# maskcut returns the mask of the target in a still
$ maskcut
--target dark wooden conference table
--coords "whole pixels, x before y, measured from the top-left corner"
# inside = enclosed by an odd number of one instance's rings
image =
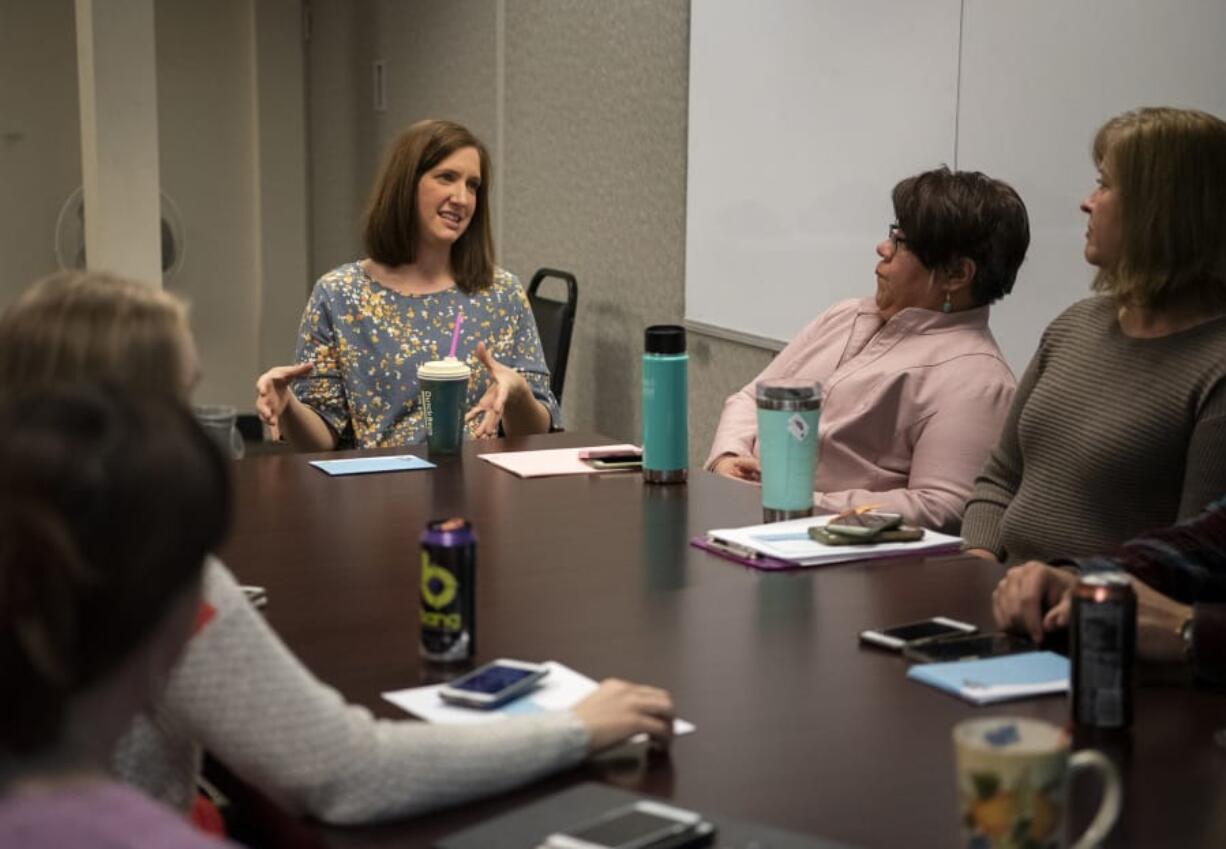
[[[269,622],[316,675],[382,717],[403,718],[379,693],[429,681],[417,653],[418,537],[427,519],[457,515],[471,519],[478,534],[478,658],[555,659],[596,678],[617,677],[662,686],[672,691],[679,714],[697,724],[698,733],[676,740],[667,759],[631,752],[597,761],[510,794],[402,822],[363,828],[311,827],[326,845],[340,847],[418,846],[583,780],[600,780],[707,812],[751,819],[861,847],[951,847],[959,840],[950,729],[958,720],[990,713],[1030,716],[1067,724],[1067,699],[1058,696],[981,709],[904,678],[905,660],[858,645],[859,630],[937,615],[954,616],[990,629],[989,597],[1002,569],[965,557],[881,561],[772,574],[757,572],[688,546],[689,538],[706,530],[760,522],[759,490],[697,470],[684,486],[645,486],[637,473],[522,480],[477,458],[478,452],[601,444],[609,440],[589,434],[567,433],[467,445],[461,457],[440,460],[437,470],[329,478],[292,453],[252,457],[236,463],[237,519],[222,556],[242,581],[267,587]],[[1226,695],[1194,687],[1180,675],[1144,675],[1136,696],[1136,726],[1124,739],[1095,741],[1123,770],[1126,808],[1107,845],[1115,847],[1226,847],[1226,752],[1212,737],[1226,722]],[[1089,779],[1075,787],[1075,819],[1084,823],[1098,798]]]

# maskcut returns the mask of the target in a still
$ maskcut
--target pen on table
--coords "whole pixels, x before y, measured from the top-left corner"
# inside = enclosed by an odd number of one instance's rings
[[[714,537],[708,535],[707,542],[711,547],[737,557],[755,560],[759,558],[760,553],[746,546]]]
[[[847,518],[854,515],[857,516],[862,514],[879,508],[884,505],[878,504],[871,504],[850,508],[832,517],[831,522],[837,522],[838,520]]]

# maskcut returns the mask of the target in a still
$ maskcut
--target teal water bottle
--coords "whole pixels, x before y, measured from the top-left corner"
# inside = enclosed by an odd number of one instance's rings
[[[813,489],[818,446],[817,440],[822,392],[821,385],[814,380],[784,379],[758,381],[755,387],[764,522],[772,522],[810,516],[813,508]]]
[[[643,475],[648,483],[681,483],[686,481],[688,462],[688,394],[686,338],[684,327],[672,325],[657,325],[646,328],[642,372]]]

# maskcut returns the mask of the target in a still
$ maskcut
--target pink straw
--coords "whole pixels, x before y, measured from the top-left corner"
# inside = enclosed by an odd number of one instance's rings
[[[463,316],[462,307],[458,311],[454,326],[450,349],[449,357],[455,358]]]

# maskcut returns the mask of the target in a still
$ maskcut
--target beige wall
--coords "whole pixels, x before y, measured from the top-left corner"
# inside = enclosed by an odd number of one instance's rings
[[[30,282],[57,269],[53,236],[60,208],[71,192],[81,184],[81,151],[73,0],[46,0],[34,4],[25,0],[0,0],[0,308],[13,300]]]
[[[308,168],[311,252],[309,277],[314,280],[333,267],[358,256],[357,223],[372,174],[378,145],[373,137],[374,115],[372,108],[369,57],[372,42],[373,8],[372,0],[309,0],[310,37],[306,49],[308,144]]]
[[[347,13],[339,0],[311,0],[317,27],[325,16],[342,34],[336,49],[357,64],[347,71],[314,40],[310,51],[312,187],[340,194],[338,175],[356,172],[351,156],[362,157],[366,134],[358,130],[347,142],[337,138],[337,125],[361,113],[374,116],[376,150],[407,123],[426,117],[450,117],[467,124],[490,146],[494,159],[499,261],[526,282],[536,268],[547,265],[572,270],[580,281],[580,304],[562,412],[568,429],[599,431],[620,439],[639,440],[638,382],[643,328],[652,323],[680,321],[683,317],[689,3],[685,0],[464,0],[454,3],[413,0],[360,4]],[[724,397],[753,377],[770,360],[771,353],[691,334],[691,455],[696,463],[704,458]],[[323,210],[315,197],[312,232],[316,246],[353,229],[340,204]],[[370,110],[371,59],[387,59],[389,111],[375,116]],[[369,49],[354,34],[364,4],[371,15]],[[324,259],[316,247],[316,273],[351,257],[336,252]],[[329,85],[328,74],[353,75],[354,85]],[[356,110],[348,92],[359,91]],[[324,150],[340,151],[335,162]]]
[[[188,297],[205,373],[196,400],[251,408],[254,380],[262,368],[289,356],[308,278],[305,132],[300,0],[157,0],[155,5],[160,173],[162,189],[173,198],[183,218],[185,263],[167,287]],[[73,0],[0,0],[0,245],[0,304],[8,303],[34,279],[56,269],[53,240],[56,217],[65,198],[82,181]]]

